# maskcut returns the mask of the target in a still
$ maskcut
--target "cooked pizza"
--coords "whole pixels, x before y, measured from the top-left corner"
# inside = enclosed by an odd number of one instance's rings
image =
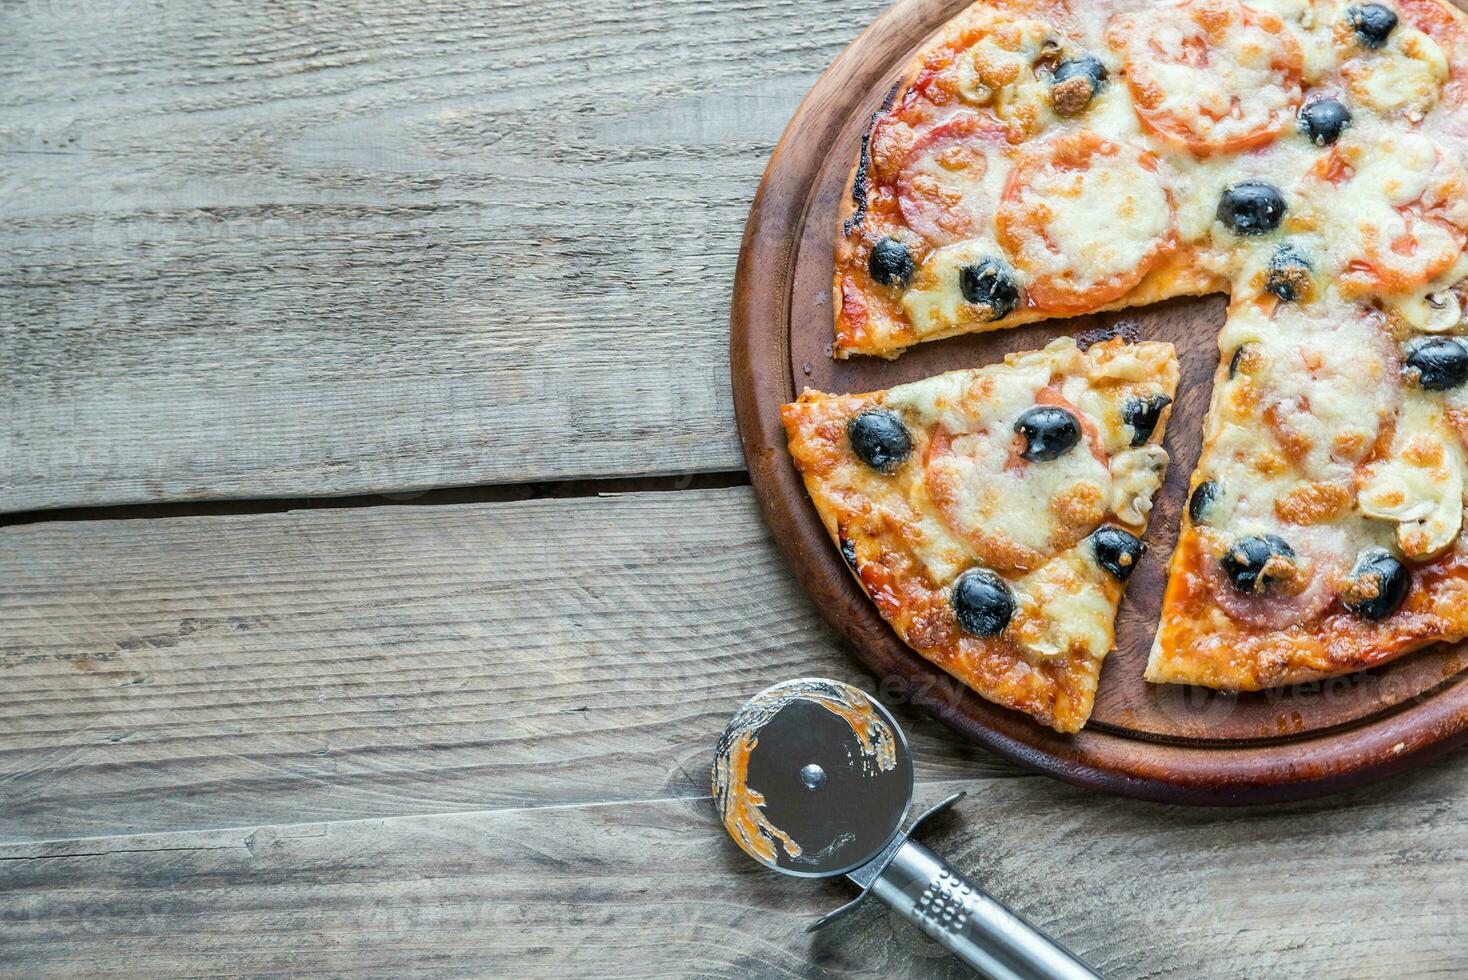
[[[1090,714],[1102,658],[1113,646],[1113,623],[1123,587],[1144,550],[1140,539],[1168,460],[1160,442],[1179,376],[1172,345],[1154,342],[1127,344],[1118,338],[1081,350],[1073,340],[1058,340],[1042,351],[1009,356],[1003,364],[953,372],[869,394],[834,395],[809,390],[782,411],[790,449],[816,508],[848,566],[881,614],[908,645],[986,698],[1025,712],[1063,732],[1077,731]]]
[[[835,244],[835,356],[895,356],[914,343],[1037,320],[1135,306],[1174,296],[1226,291],[1230,302],[1202,450],[1146,677],[1246,691],[1358,670],[1426,645],[1468,636],[1468,547],[1462,542],[1464,467],[1468,462],[1468,258],[1468,20],[1445,0],[1358,3],[1335,0],[995,0],[973,4],[928,41],[871,121],[852,171]],[[1002,512],[1034,506],[1011,496],[974,521],[964,541],[1011,540]],[[1016,640],[1003,648],[1026,677],[1053,668],[1045,652]],[[975,549],[968,557],[997,575],[996,555]]]

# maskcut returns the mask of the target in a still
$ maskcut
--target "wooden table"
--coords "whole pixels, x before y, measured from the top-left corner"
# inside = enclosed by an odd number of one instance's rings
[[[823,68],[880,9],[880,0],[641,0],[605,5],[565,2],[14,0],[0,7],[0,387],[0,750],[0,974],[80,976],[316,973],[681,976],[959,975],[945,954],[875,906],[814,939],[803,926],[850,894],[843,884],[784,880],[757,869],[723,838],[707,795],[715,735],[741,700],[777,678],[816,673],[872,685],[838,647],[775,553],[744,477],[728,394],[727,303],[742,223],[767,155],[795,105]],[[920,801],[963,787],[971,798],[935,828],[932,843],[1111,977],[1462,976],[1468,966],[1468,762],[1460,752],[1414,774],[1338,798],[1265,810],[1198,811],[1097,797],[1012,769],[899,704],[919,762]]]

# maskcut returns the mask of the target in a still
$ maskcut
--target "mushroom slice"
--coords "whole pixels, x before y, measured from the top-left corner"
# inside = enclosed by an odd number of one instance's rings
[[[1138,448],[1125,450],[1113,456],[1110,462],[1111,480],[1109,508],[1124,523],[1134,526],[1143,525],[1152,508],[1155,488],[1160,484],[1169,460],[1167,452],[1159,446],[1149,444]]]
[[[1359,509],[1366,517],[1397,523],[1396,539],[1404,554],[1410,559],[1424,561],[1437,557],[1452,545],[1461,528],[1463,507],[1463,480],[1460,461],[1450,442],[1419,430],[1405,435],[1393,456],[1368,466],[1358,496]]]

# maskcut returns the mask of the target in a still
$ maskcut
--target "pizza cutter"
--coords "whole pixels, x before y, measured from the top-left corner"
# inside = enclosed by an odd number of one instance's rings
[[[717,746],[713,775],[714,796],[726,830],[746,853],[767,867],[794,877],[832,877],[844,874],[862,890],[856,898],[811,924],[811,932],[845,916],[873,894],[970,966],[996,980],[1099,980],[1098,975],[1081,961],[911,837],[921,825],[965,796],[961,791],[930,808],[903,830],[913,792],[913,768],[905,736],[886,708],[853,686],[827,679],[799,679],[778,684],[754,696],[734,715]]]

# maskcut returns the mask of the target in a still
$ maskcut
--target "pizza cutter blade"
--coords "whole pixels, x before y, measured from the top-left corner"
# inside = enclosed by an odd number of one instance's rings
[[[810,925],[812,932],[852,911],[873,894],[965,962],[995,980],[1098,980],[1097,973],[911,837],[919,826],[966,795],[958,792],[924,812],[904,830],[913,790],[913,768],[905,736],[886,708],[856,688],[837,681],[807,678],[780,683],[754,696],[734,715],[717,746],[713,775],[714,797],[726,830],[746,853],[769,868],[795,877],[831,877],[844,874],[863,890],[856,898]]]

